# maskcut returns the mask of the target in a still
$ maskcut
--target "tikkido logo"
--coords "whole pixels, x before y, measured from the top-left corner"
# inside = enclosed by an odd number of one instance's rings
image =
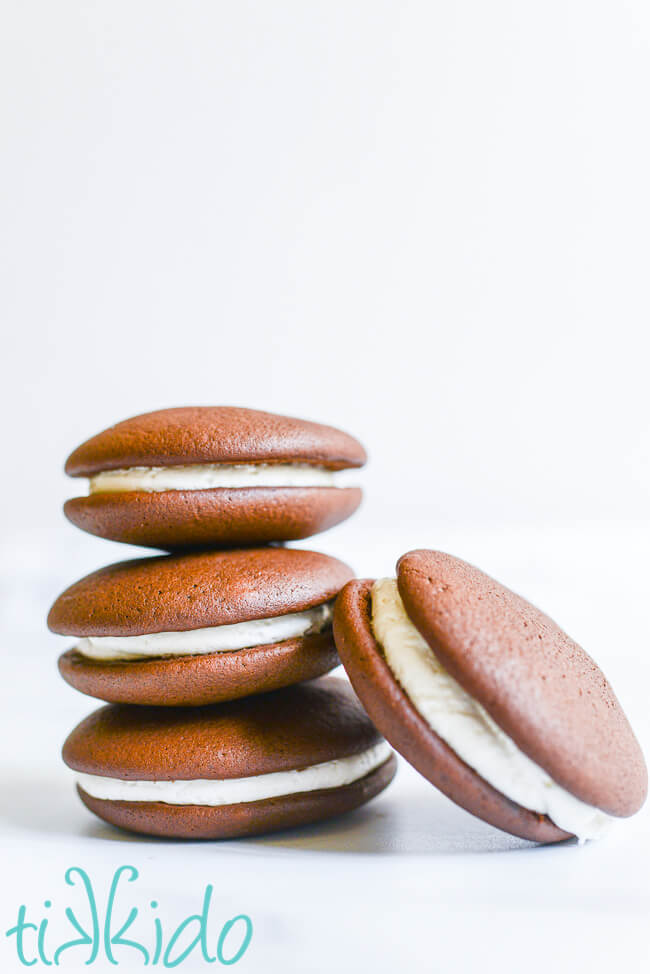
[[[39,964],[50,966],[83,963],[84,967],[105,960],[116,966],[123,964],[130,970],[137,966],[177,967],[189,958],[229,966],[237,963],[247,951],[252,939],[253,925],[249,915],[240,914],[228,919],[215,929],[211,917],[213,886],[208,884],[205,888],[200,912],[190,914],[166,932],[158,911],[159,903],[153,899],[143,909],[129,903],[127,883],[134,883],[140,875],[134,866],[123,865],[113,873],[104,911],[100,913],[97,896],[88,873],[80,867],[70,867],[65,874],[66,885],[76,888],[82,899],[82,906],[55,911],[51,899],[44,900],[44,914],[41,918],[28,915],[26,905],[19,906],[16,923],[6,931],[6,937],[13,940],[19,963],[29,967]],[[56,935],[65,926],[63,937]]]

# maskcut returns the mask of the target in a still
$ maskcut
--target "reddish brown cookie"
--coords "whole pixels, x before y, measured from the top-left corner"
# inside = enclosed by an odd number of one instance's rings
[[[306,684],[247,699],[199,708],[151,708],[108,705],[91,714],[67,737],[62,758],[79,776],[79,794],[86,805],[104,820],[135,832],[181,838],[221,838],[257,834],[316,821],[359,807],[387,786],[395,772],[395,758],[372,724],[345,680],[323,678]]]
[[[472,566],[440,552],[418,551],[407,554],[398,563],[398,589],[408,620],[422,636],[438,663],[485,712],[538,771],[566,793],[571,804],[577,798],[597,813],[620,816],[633,814],[643,803],[647,790],[647,774],[641,750],[606,678],[586,653],[543,613]],[[358,695],[378,728],[400,753],[453,801],[495,826],[519,836],[541,842],[555,842],[575,833],[540,813],[518,804],[482,777],[469,758],[462,760],[417,708],[393,672],[374,633],[371,603],[372,580],[350,582],[339,595],[335,608],[334,631],[339,654]],[[575,807],[571,807],[567,821],[575,822]]]
[[[364,465],[366,457],[363,447],[349,435],[332,427],[255,410],[232,407],[188,407],[156,411],[126,420],[89,439],[72,453],[64,468],[70,476],[90,477],[91,494],[66,501],[65,516],[85,531],[117,541],[172,550],[177,548],[238,546],[301,539],[330,528],[354,513],[362,498],[358,487],[336,486],[337,471]]]
[[[80,691],[111,702],[177,706],[206,704],[273,690],[319,676],[339,664],[331,630],[331,601],[353,573],[344,563],[320,553],[284,548],[262,548],[209,553],[199,552],[139,559],[108,566],[75,583],[56,600],[47,619],[51,631],[80,638],[78,645],[61,656],[58,667],[66,680]]]

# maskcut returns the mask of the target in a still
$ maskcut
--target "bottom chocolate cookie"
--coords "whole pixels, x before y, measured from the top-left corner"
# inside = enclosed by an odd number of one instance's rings
[[[68,736],[63,749],[64,762],[77,773],[77,788],[84,804],[103,820],[134,832],[176,838],[224,838],[253,835],[310,823],[346,812],[366,803],[388,785],[396,772],[396,759],[363,710],[347,682],[328,677],[265,695],[201,708],[157,708],[108,705],[91,714]]]
[[[346,785],[296,793],[264,800],[219,806],[191,805],[172,806],[161,802],[138,802],[95,799],[78,786],[78,793],[87,808],[109,823],[130,831],[159,836],[190,839],[220,839],[256,835],[309,824],[350,811],[367,802],[384,789],[394,777],[396,766],[395,756],[390,755],[381,765],[358,780]]]
[[[271,691],[321,676],[333,669],[339,662],[331,630],[286,640],[268,645],[254,646],[235,651],[135,660],[90,660],[74,649],[68,650],[58,659],[59,670],[64,679],[79,691],[108,702],[158,706],[199,706]]]

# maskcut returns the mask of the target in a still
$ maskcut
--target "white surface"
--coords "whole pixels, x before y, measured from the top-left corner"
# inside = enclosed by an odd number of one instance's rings
[[[83,902],[78,892],[63,885],[64,869],[83,865],[104,898],[115,868],[134,864],[141,874],[124,899],[147,913],[150,898],[161,903],[158,912],[170,928],[200,907],[206,883],[215,886],[213,915],[224,920],[244,911],[252,917],[255,929],[249,954],[238,966],[242,971],[330,970],[391,972],[408,967],[474,974],[478,971],[537,974],[611,971],[613,963],[627,974],[646,974],[650,960],[647,931],[650,908],[650,835],[648,810],[618,826],[600,843],[541,848],[502,834],[456,808],[402,762],[395,784],[363,810],[329,823],[264,838],[221,843],[193,844],[134,838],[100,823],[79,804],[58,752],[68,730],[95,705],[73,691],[56,676],[55,659],[67,641],[42,633],[5,635],[0,731],[3,741],[0,849],[3,865],[0,913],[8,929],[22,901],[41,916],[44,897],[51,896],[54,931],[57,907]],[[483,530],[437,526],[427,521],[371,524],[362,516],[318,540],[321,548],[350,558],[362,573],[386,574],[398,553],[416,543],[437,543],[475,561],[536,600],[586,646],[609,676],[646,750],[650,752],[650,720],[646,697],[650,677],[646,563],[650,542],[648,523]],[[44,592],[32,601],[32,614],[42,619],[49,594]],[[3,969],[14,970],[6,939],[0,937]],[[131,952],[121,948],[127,971]],[[178,969],[205,970],[188,962]]]
[[[474,0],[274,0],[91,0],[6,0],[0,32],[0,264],[3,335],[3,456],[28,460],[2,481],[13,515],[3,533],[17,544],[51,535],[55,548],[69,543],[57,510],[78,488],[60,472],[65,457],[81,440],[124,417],[161,406],[216,402],[260,407],[341,425],[360,437],[369,450],[375,488],[455,518],[646,517],[649,469],[647,392],[650,241],[650,127],[644,124],[650,87],[650,4],[643,0],[551,0],[543,4]]]

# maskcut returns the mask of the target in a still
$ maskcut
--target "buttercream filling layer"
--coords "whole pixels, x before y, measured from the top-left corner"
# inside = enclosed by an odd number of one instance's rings
[[[199,464],[152,467],[139,466],[122,469],[102,471],[89,478],[89,490],[90,494],[99,492],[194,490],[217,488],[279,487],[327,487],[346,486],[341,481],[341,475],[349,471],[335,471],[314,465],[294,463],[222,464]]]
[[[232,651],[280,642],[289,639],[322,632],[332,621],[332,602],[327,602],[301,612],[289,613],[275,617],[247,621],[239,623],[175,632],[163,632],[131,636],[92,636],[81,639],[75,647],[78,652],[88,658],[107,661],[132,660],[160,657],[172,657]]]
[[[391,749],[385,741],[381,741],[371,748],[354,755],[318,764],[302,769],[231,779],[156,780],[150,781],[120,779],[82,773],[76,773],[76,781],[85,792],[95,798],[112,801],[159,802],[174,805],[202,805],[215,807],[256,801],[323,789],[342,787],[361,779],[384,763],[390,757]]]
[[[552,780],[548,773],[525,755],[477,701],[473,699],[443,667],[432,650],[408,617],[395,579],[380,579],[373,584],[371,596],[373,633],[383,650],[389,668],[421,716],[461,759],[498,791],[524,808],[548,816],[555,825],[583,841],[600,837],[613,821],[611,816],[581,801]]]

